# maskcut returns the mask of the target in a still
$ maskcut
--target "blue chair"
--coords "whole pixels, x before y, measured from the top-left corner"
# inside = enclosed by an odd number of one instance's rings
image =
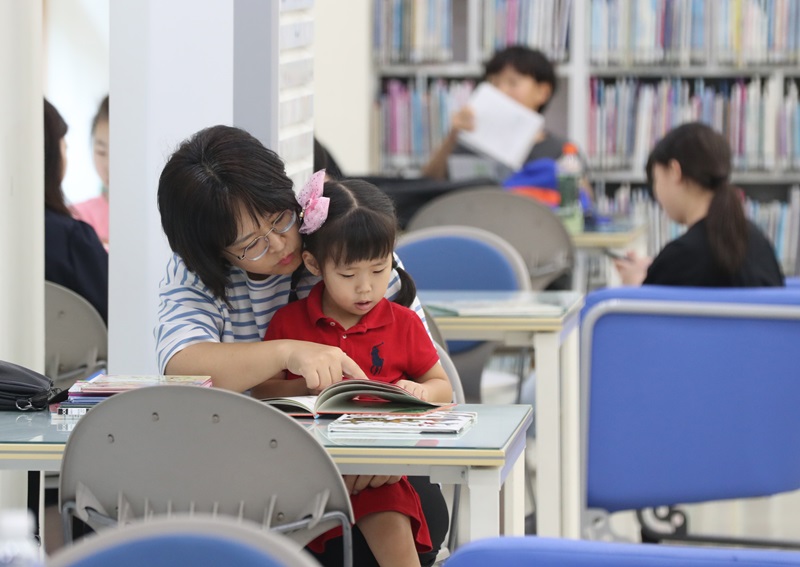
[[[47,561],[47,567],[139,567],[145,565],[149,567],[215,567],[223,565],[235,565],[239,567],[314,567],[320,565],[295,543],[280,535],[259,529],[256,524],[223,517],[199,516],[159,518],[88,536],[74,545],[61,550]]]
[[[582,314],[581,343],[581,388],[585,492],[580,499],[586,508],[609,512],[638,509],[644,538],[794,547],[798,543],[690,535],[685,515],[673,506],[681,504],[772,495],[800,488],[800,378],[796,353],[800,340],[800,290],[783,288],[755,289],[721,289],[647,286],[601,290],[588,295]],[[656,516],[665,526],[648,526],[642,509],[660,507]],[[601,526],[601,517],[583,510],[582,527]]]
[[[414,278],[417,288],[421,290],[530,290],[530,282],[525,262],[513,247],[497,235],[481,229],[456,225],[428,228],[406,233],[399,239],[396,251],[408,273]],[[448,350],[461,378],[467,402],[480,402],[480,380],[483,369],[494,349],[493,343],[474,341],[447,341]]]
[[[487,565],[501,565],[505,567],[528,567],[534,565],[558,567],[648,567],[652,566],[711,567],[734,566],[739,567],[800,566],[800,553],[781,551],[647,545],[530,537],[514,538],[491,538],[470,543],[458,549],[447,562],[447,567],[483,567]]]

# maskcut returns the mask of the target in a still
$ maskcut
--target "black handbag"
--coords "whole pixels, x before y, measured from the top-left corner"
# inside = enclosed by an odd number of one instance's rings
[[[58,393],[58,389],[54,388],[53,381],[49,378],[39,373],[15,364],[0,361],[0,410],[29,411],[37,411],[47,409],[50,399]]]

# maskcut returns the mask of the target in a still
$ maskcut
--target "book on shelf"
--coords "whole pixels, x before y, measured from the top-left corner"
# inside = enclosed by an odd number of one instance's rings
[[[470,131],[461,131],[458,136],[459,142],[475,151],[492,158],[514,170],[520,169],[527,158],[544,123],[543,116],[519,103],[489,83],[481,83],[473,92],[468,103],[474,114],[474,129]]]
[[[473,412],[467,412],[447,410],[440,410],[421,415],[363,414],[344,414],[328,424],[328,432],[332,434],[361,434],[368,433],[376,435],[437,434],[457,434],[462,432],[476,420],[477,414]]]
[[[211,376],[165,375],[121,375],[102,375],[88,381],[78,381],[70,390],[70,399],[75,395],[82,396],[91,395],[109,395],[150,386],[165,385],[170,385],[212,387]]]
[[[336,415],[362,413],[399,414],[425,414],[451,406],[451,403],[437,403],[424,401],[398,386],[386,383],[367,380],[354,380],[350,379],[335,383],[323,389],[319,395],[278,397],[261,399],[262,401],[290,415],[301,417],[314,417],[322,415]]]

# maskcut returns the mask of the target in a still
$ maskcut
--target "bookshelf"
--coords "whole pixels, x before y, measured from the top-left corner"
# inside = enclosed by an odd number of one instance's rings
[[[800,216],[797,204],[790,209],[792,189],[800,183],[800,2],[777,0],[654,0],[650,2],[623,2],[612,0],[373,0],[373,40],[377,101],[373,116],[373,170],[414,176],[447,131],[450,114],[461,105],[481,75],[482,63],[496,47],[520,41],[542,50],[557,63],[558,90],[545,115],[549,129],[576,142],[586,154],[597,189],[613,199],[616,188],[645,189],[644,162],[653,144],[672,127],[694,119],[710,123],[728,137],[734,154],[733,182],[741,186],[756,205],[748,205],[749,215],[784,215],[785,223],[770,222],[771,237],[780,239],[778,224],[794,235]],[[788,212],[765,213],[757,204],[776,199]],[[795,253],[783,261],[788,273],[795,273]],[[423,28],[419,22],[438,23],[441,28]],[[664,235],[651,234],[650,242],[660,243]],[[643,201],[653,198],[644,190],[637,193]],[[536,18],[538,23],[521,23],[524,18]],[[441,10],[438,17],[427,17],[435,9]]]
[[[373,42],[375,87],[377,102],[373,114],[373,147],[377,147],[371,169],[387,173],[416,174],[449,129],[449,116],[463,104],[482,75],[483,63],[495,49],[513,43],[525,43],[540,49],[557,63],[558,86],[556,95],[545,115],[549,128],[560,135],[579,141],[583,139],[581,124],[585,122],[583,110],[588,108],[587,92],[580,79],[586,72],[584,60],[570,61],[570,49],[583,49],[583,38],[571,30],[584,28],[585,13],[572,9],[572,0],[520,1],[473,0],[373,0]],[[582,109],[567,113],[567,108]]]

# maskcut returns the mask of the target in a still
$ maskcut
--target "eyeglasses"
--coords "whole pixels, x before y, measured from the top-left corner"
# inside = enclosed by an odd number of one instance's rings
[[[283,234],[290,230],[297,220],[296,212],[292,210],[284,210],[271,224],[271,228],[263,235],[257,237],[244,248],[241,255],[230,253],[240,260],[256,261],[262,258],[270,249],[269,235],[273,232],[279,234]]]

